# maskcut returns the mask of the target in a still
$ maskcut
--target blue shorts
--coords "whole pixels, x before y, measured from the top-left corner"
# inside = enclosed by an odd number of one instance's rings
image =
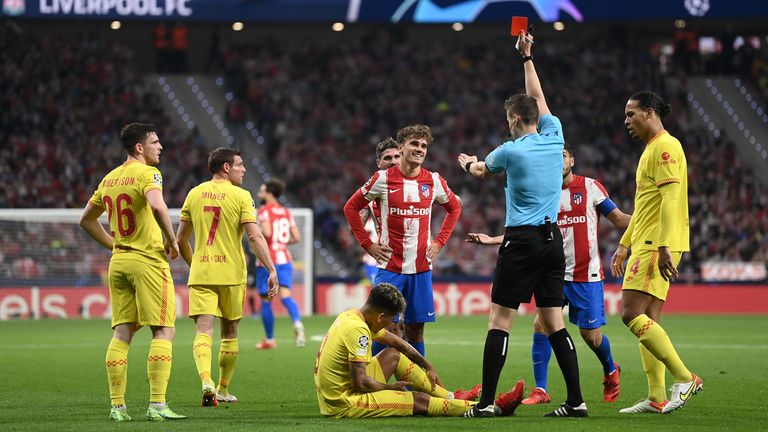
[[[375,265],[367,264],[363,264],[363,268],[369,281],[372,283],[370,284],[375,284],[375,279],[378,269],[379,268]]]
[[[604,289],[603,282],[576,282],[564,281],[564,306],[569,304],[569,321],[582,329],[594,329],[605,325],[606,321],[604,299]]]
[[[383,269],[379,269],[375,278],[375,284],[388,283],[394,285],[403,295],[407,303],[407,307],[404,314],[404,323],[416,323],[435,322],[435,317],[431,271],[413,274],[402,274],[396,273]],[[399,317],[392,321],[399,322]]]
[[[279,287],[284,287],[288,289],[292,288],[293,267],[291,262],[286,264],[275,265],[278,278]],[[263,266],[258,266],[256,272],[256,285],[261,296],[266,296],[268,292],[268,283],[269,273]]]

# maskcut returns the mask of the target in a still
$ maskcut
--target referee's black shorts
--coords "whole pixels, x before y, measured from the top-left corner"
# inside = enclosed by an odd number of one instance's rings
[[[565,269],[565,261],[562,236],[556,224],[549,224],[538,226],[508,227],[499,250],[491,297],[492,303],[517,310],[521,303],[529,303],[534,295],[537,307],[562,307]]]

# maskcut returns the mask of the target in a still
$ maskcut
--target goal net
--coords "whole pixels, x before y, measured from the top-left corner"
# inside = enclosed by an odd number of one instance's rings
[[[80,209],[0,209],[0,320],[33,318],[110,318],[110,306],[107,280],[110,252],[95,242],[79,227]],[[292,294],[305,315],[313,313],[313,218],[311,209],[290,209],[301,232],[301,242],[289,246],[294,262]],[[171,270],[175,284],[178,316],[183,317],[188,313],[187,265],[180,256],[171,262]],[[178,226],[180,209],[170,209],[174,228]],[[245,315],[254,313],[250,304],[259,305],[259,301],[247,301]],[[285,314],[280,301],[274,304],[275,314]],[[258,296],[257,291],[249,289],[248,296]],[[106,226],[106,213],[102,217],[102,223]],[[249,269],[249,282],[253,280]]]

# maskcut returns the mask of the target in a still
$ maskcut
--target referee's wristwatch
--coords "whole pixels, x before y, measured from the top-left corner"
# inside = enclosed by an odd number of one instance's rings
[[[533,57],[529,55],[530,56],[523,56],[522,59],[522,63],[524,63],[528,61],[532,61],[533,59]]]

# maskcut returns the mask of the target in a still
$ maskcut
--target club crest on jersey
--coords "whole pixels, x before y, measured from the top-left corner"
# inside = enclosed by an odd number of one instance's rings
[[[420,187],[421,194],[426,198],[429,198],[431,190],[431,186],[428,184],[421,184]]]
[[[579,205],[582,203],[583,199],[583,194],[580,192],[576,192],[578,193],[573,193],[572,198],[573,202],[577,205]]]

